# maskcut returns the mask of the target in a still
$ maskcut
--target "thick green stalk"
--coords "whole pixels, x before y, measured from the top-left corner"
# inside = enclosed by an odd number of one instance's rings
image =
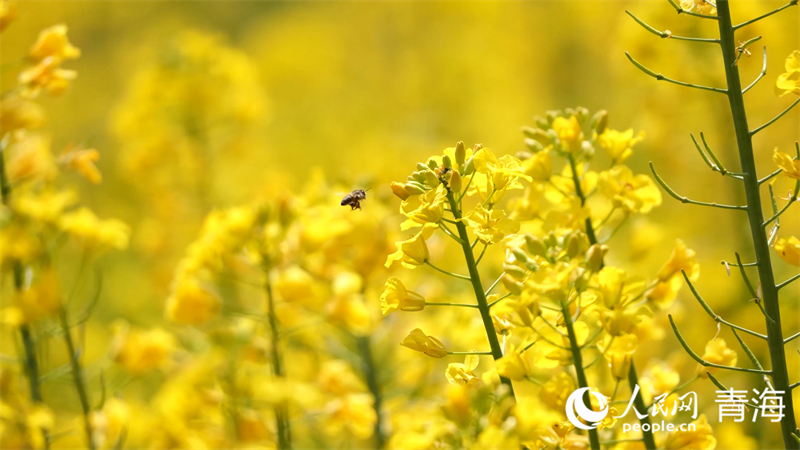
[[[66,309],[62,308],[60,315],[63,335],[66,344],[72,370],[74,383],[79,396],[80,401],[84,418],[84,425],[88,447],[92,450],[96,449],[94,440],[90,417],[91,412],[91,408],[82,369],[70,331]]]
[[[20,333],[25,355],[25,373],[28,379],[31,399],[35,402],[39,403],[43,401],[41,392],[39,370],[34,339],[29,325],[23,323],[20,327]],[[0,190],[3,205],[8,206],[11,193],[11,187],[8,181],[5,168],[5,145],[0,154]],[[14,287],[17,292],[21,291],[23,284],[23,275],[24,269],[21,263],[15,262],[13,267]],[[43,429],[42,431],[44,438],[45,448],[49,450],[50,444],[49,433]]]
[[[737,46],[731,21],[729,4],[728,0],[717,1],[721,47],[727,83],[727,93],[733,120],[741,166],[741,170],[745,175],[743,181],[747,203],[747,211],[762,292],[763,303],[767,314],[774,321],[765,320],[766,324],[769,350],[772,368],[772,377],[775,390],[783,392],[784,416],[781,422],[782,435],[786,449],[800,449],[800,444],[791,436],[796,428],[795,416],[791,393],[782,334],[779,300],[772,269],[767,233],[763,225],[764,220],[755,161],[753,152],[752,137],[747,120],[738,67],[735,63]]]
[[[579,387],[584,388],[589,387],[585,374],[583,364],[581,349],[576,336],[574,329],[570,310],[566,302],[562,302],[562,313],[567,330],[570,343],[570,349],[573,359],[573,363],[578,381]],[[588,430],[591,448],[594,450],[601,450],[597,429]],[[583,402],[589,406],[590,399],[588,391],[584,395]]]
[[[283,366],[282,355],[280,349],[279,332],[277,318],[275,311],[273,295],[268,270],[265,273],[266,278],[265,287],[268,305],[268,321],[271,333],[271,345],[273,373],[274,377],[285,377]],[[277,404],[274,409],[276,418],[276,423],[278,435],[278,448],[281,450],[291,450],[291,433],[288,415],[287,405],[283,404]]]
[[[585,206],[586,198],[583,193],[580,183],[580,179],[578,175],[575,161],[573,156],[569,155],[568,159],[570,164],[572,174],[573,182],[575,186],[576,193],[579,198],[581,202],[581,206]],[[586,226],[586,232],[589,239],[592,244],[597,243],[595,232],[592,225],[591,218],[588,216],[585,222]]]
[[[503,352],[498,339],[491,316],[489,307],[472,250],[469,242],[469,238],[466,227],[461,220],[462,214],[459,206],[454,197],[453,193],[448,189],[447,197],[453,215],[456,220],[456,227],[458,232],[469,273],[470,280],[474,290],[480,313],[483,322],[493,358],[497,360],[503,357]],[[511,380],[501,376],[501,382],[508,386],[511,396],[514,397],[514,392]]]
[[[382,418],[381,410],[382,406],[382,396],[375,367],[371,346],[371,341],[369,336],[361,336],[356,338],[363,365],[363,370],[367,385],[374,398],[374,409],[376,413],[376,421],[374,425],[374,436],[376,449],[382,449],[385,444],[385,437],[383,433]]]

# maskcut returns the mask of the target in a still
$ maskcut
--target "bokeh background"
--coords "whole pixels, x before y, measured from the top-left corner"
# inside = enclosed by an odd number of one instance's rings
[[[416,163],[460,140],[490,147],[499,155],[525,150],[520,128],[551,109],[580,106],[608,110],[612,128],[642,130],[647,134],[628,163],[637,173],[648,173],[649,160],[679,193],[701,200],[743,204],[745,195],[737,182],[709,171],[695,151],[688,134],[703,132],[731,171],[739,167],[726,97],[687,89],[648,78],[625,60],[625,50],[654,70],[674,78],[714,86],[724,85],[721,56],[716,46],[662,39],[646,32],[624,13],[627,8],[655,27],[685,36],[716,37],[714,23],[677,15],[666,1],[626,2],[609,1],[461,2],[65,2],[20,2],[18,19],[0,37],[3,91],[16,84],[16,72],[5,68],[24,57],[41,29],[59,23],[68,24],[70,40],[83,51],[80,59],[68,64],[80,74],[63,97],[43,99],[54,150],[80,143],[99,150],[103,184],[95,187],[71,175],[84,203],[103,216],[120,218],[132,227],[131,248],[105,255],[95,264],[105,275],[99,304],[86,327],[86,364],[105,359],[113,319],[124,318],[134,325],[171,327],[163,313],[176,266],[210,210],[301,191],[309,178],[320,172],[341,190],[362,187],[391,206],[386,213],[399,218],[397,199],[390,199],[389,182],[404,179]],[[697,252],[702,271],[697,286],[721,316],[761,327],[740,278],[727,276],[720,259],[732,260],[735,251],[752,260],[747,223],[738,213],[682,205],[666,196],[662,207],[621,229],[611,261],[636,273],[655,273],[680,236]],[[774,82],[790,52],[800,47],[800,14],[795,8],[746,28],[740,38],[764,36],[739,64],[745,84],[761,71],[761,44],[768,49],[767,77],[746,95],[750,123],[756,125],[779,113],[790,101],[774,94]],[[762,173],[771,172],[773,147],[791,153],[800,135],[800,113],[796,110],[754,140]],[[684,289],[673,311],[683,323],[687,338],[699,346],[717,331]],[[745,425],[719,448],[756,448],[778,429],[764,422]],[[678,346],[663,315],[655,318],[667,336],[651,350],[674,359],[691,373],[695,366]],[[738,1],[733,3],[734,23],[781,6],[775,1]],[[797,288],[783,292],[784,329],[796,331],[800,324]],[[53,382],[44,389],[63,411],[75,410],[73,393],[60,394],[67,382]],[[123,387],[128,396],[150,396],[160,381],[148,378]],[[390,323],[380,335],[387,348],[404,338],[407,326]],[[800,221],[796,212],[783,217],[782,233],[797,235]],[[424,361],[432,387],[446,382],[442,371]],[[711,384],[696,387],[705,407],[714,408]],[[777,280],[785,279],[797,270],[776,258]],[[76,279],[77,261],[59,267],[65,280]],[[728,374],[729,385],[752,385],[747,378]],[[790,349],[790,372],[800,366],[800,355]],[[780,179],[774,189],[783,196],[791,184]],[[448,333],[445,325],[430,325],[433,336]],[[396,375],[384,379],[389,398]],[[753,351],[766,356],[766,347],[755,346]],[[377,297],[367,301],[377,309]],[[334,190],[329,201],[339,202]]]

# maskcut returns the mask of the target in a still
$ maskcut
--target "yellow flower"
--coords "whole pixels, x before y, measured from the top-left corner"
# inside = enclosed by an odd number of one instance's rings
[[[270,432],[265,419],[257,410],[247,408],[239,410],[235,416],[236,420],[236,434],[239,439],[244,442],[254,442],[263,441],[270,438]]]
[[[103,176],[95,164],[100,158],[99,152],[95,149],[86,149],[82,147],[67,146],[64,150],[59,158],[59,164],[69,169],[73,169],[90,182],[94,184],[100,184]]]
[[[800,239],[794,236],[790,236],[789,238],[781,238],[774,244],[774,248],[778,253],[782,259],[788,263],[796,266],[800,266]]]
[[[6,161],[7,176],[12,183],[22,179],[28,181],[37,180],[52,181],[57,174],[57,168],[50,151],[50,139],[41,135],[27,134],[23,139],[5,151],[4,153],[8,152],[8,158]]]
[[[63,69],[58,66],[59,62],[53,57],[47,57],[35,65],[21,72],[18,77],[19,83],[25,87],[24,94],[29,97],[36,97],[43,88],[50,96],[57,96],[63,94],[69,86],[70,82],[77,77],[77,71]]]
[[[385,265],[387,267],[391,267],[396,261],[405,267],[410,268],[425,264],[430,256],[426,241],[434,231],[434,227],[423,227],[422,230],[408,240],[397,242],[396,245],[397,251],[388,256]]]
[[[705,348],[705,351],[701,358],[708,362],[720,365],[735,366],[737,362],[737,353],[733,350],[728,348],[724,339],[720,338],[708,342]],[[707,372],[714,372],[717,368],[700,366],[697,371],[701,377],[707,378]]]
[[[58,220],[58,225],[61,230],[78,239],[89,249],[96,250],[107,248],[125,249],[128,244],[130,231],[128,226],[124,223],[115,219],[100,220],[89,208],[81,208],[75,211],[65,214]]]
[[[12,198],[12,209],[21,216],[29,218],[39,222],[51,224],[56,222],[66,209],[77,203],[77,195],[72,191],[48,191],[34,193],[27,191],[17,191]]]
[[[181,324],[188,324],[195,325],[203,323],[215,317],[219,312],[221,308],[221,300],[215,295],[201,286],[199,281],[193,277],[181,277],[177,280],[171,296],[168,298],[166,306],[166,315],[169,320]]]
[[[415,311],[422,311],[425,307],[425,299],[418,293],[406,290],[404,285],[397,277],[390,277],[385,284],[385,289],[381,297],[381,308],[384,316],[399,309],[399,310],[408,312]]]
[[[800,50],[795,50],[785,59],[785,66],[786,72],[779,75],[776,81],[775,90],[777,94],[782,96],[791,93],[796,95],[800,95]]]
[[[630,369],[632,357],[636,349],[638,340],[635,334],[628,334],[623,336],[615,338],[607,347],[604,356],[608,362],[613,376],[618,380],[626,378]]]
[[[670,450],[712,450],[716,448],[716,440],[713,435],[713,431],[708,423],[704,413],[698,419],[692,422],[695,428],[687,427],[686,431],[682,431],[678,429],[668,435],[664,444],[665,449]]]
[[[81,54],[80,50],[72,45],[69,41],[67,35],[68,27],[62,23],[48,28],[41,31],[36,42],[35,42],[30,51],[29,56],[36,61],[40,61],[46,58],[51,57],[60,62],[64,60],[78,58]]]
[[[662,310],[669,308],[677,297],[677,293],[683,285],[683,278],[681,277],[674,276],[666,281],[658,282],[654,287],[646,292],[644,298],[650,303]]]
[[[371,395],[367,394],[352,394],[338,398],[328,403],[325,407],[325,412],[327,416],[324,421],[323,428],[327,434],[334,435],[351,435],[358,439],[367,439],[371,437],[374,431],[374,425],[377,420],[377,415],[373,406],[373,399]]]
[[[446,377],[449,382],[454,385],[469,386],[475,386],[481,382],[479,377],[473,372],[477,367],[479,363],[479,357],[476,355],[466,355],[464,363],[453,363],[449,364],[446,370]]]
[[[773,160],[779,168],[784,172],[781,172],[790,178],[796,179],[800,179],[800,160],[793,159],[790,155],[779,151],[777,147],[774,149]]]
[[[630,168],[620,165],[601,173],[598,180],[598,190],[606,197],[611,200],[616,207],[622,208],[627,212],[647,213],[654,207],[660,205],[662,200],[660,192],[649,176],[641,174],[634,176]]]
[[[710,2],[706,0],[681,0],[680,3],[681,8],[686,11],[694,11],[700,14],[709,15],[715,15],[717,14],[715,6]]]
[[[130,426],[131,416],[130,408],[125,401],[119,398],[113,397],[105,401],[102,409],[92,411],[90,417],[90,421],[92,428],[95,447],[100,448],[107,448],[106,444],[110,442],[116,442]]]
[[[680,239],[676,239],[676,245],[668,261],[663,265],[658,274],[659,280],[663,282],[668,280],[674,276],[679,275],[682,270],[685,271],[690,280],[695,281],[699,276],[699,265],[696,261],[696,254],[694,250],[687,248],[685,243]]]
[[[323,363],[317,378],[317,385],[326,392],[334,395],[341,396],[350,393],[363,391],[365,387],[363,382],[360,379],[353,371],[352,367],[346,360],[330,360]]]
[[[523,162],[525,169],[525,173],[530,176],[533,180],[543,182],[548,181],[552,174],[552,159],[548,151],[542,151],[535,154],[531,157]]]
[[[0,0],[0,32],[6,29],[10,23],[14,21],[17,15],[17,5],[16,1],[12,0]]]
[[[518,189],[522,187],[517,180],[521,178],[531,182],[531,177],[525,173],[525,168],[519,159],[510,155],[504,155],[498,159],[490,149],[486,148],[481,148],[475,154],[473,158],[475,169],[478,173],[485,176],[485,187],[490,188],[486,195],[491,195],[494,190],[496,195],[492,198],[496,201],[502,196],[503,192],[498,192],[508,189]],[[471,193],[475,190],[484,195],[481,189],[481,184],[476,177],[477,184],[475,182],[471,188]]]
[[[160,328],[154,328],[149,330],[133,329],[124,321],[118,321],[111,325],[114,332],[114,340],[111,345],[111,358],[117,363],[133,374],[140,375],[163,366],[175,349],[176,343],[172,335]]]
[[[408,219],[401,224],[401,230],[405,230],[423,225],[433,225],[437,224],[441,221],[444,211],[444,203],[446,200],[446,191],[443,185],[440,184],[437,188],[429,191],[423,195],[416,195],[402,202],[401,207],[401,211]]]
[[[611,129],[606,129],[598,138],[598,143],[605,151],[612,164],[622,163],[632,155],[633,151],[632,147],[644,139],[644,132],[640,132],[634,137],[633,129],[629,129],[624,132]]]
[[[472,228],[474,233],[479,240],[485,244],[490,245],[499,242],[508,235],[516,233],[520,227],[519,223],[507,218],[505,212],[499,209],[487,210],[482,206],[479,206],[461,220],[465,222]]]
[[[41,106],[19,95],[6,95],[0,102],[0,132],[4,135],[8,132],[21,129],[33,129],[40,128],[45,122],[45,115]]]
[[[497,371],[500,376],[516,381],[520,381],[525,380],[527,376],[531,373],[532,368],[531,362],[528,357],[527,352],[521,349],[517,349],[510,347],[506,352],[503,357],[495,361],[495,366]]]
[[[402,341],[401,345],[414,350],[422,352],[427,355],[436,358],[442,358],[447,355],[447,351],[441,341],[431,336],[426,336],[421,329],[416,328]]]
[[[555,410],[562,411],[565,409],[566,401],[569,396],[577,387],[575,381],[571,375],[565,372],[560,372],[543,384],[539,393],[539,397],[546,405]]]
[[[569,153],[575,153],[581,150],[582,144],[584,138],[579,121],[575,116],[570,116],[570,118],[558,117],[553,121],[552,126],[558,136],[562,146],[563,150]]]

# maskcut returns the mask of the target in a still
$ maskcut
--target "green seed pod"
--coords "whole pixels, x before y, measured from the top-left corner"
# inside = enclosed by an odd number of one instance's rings
[[[591,127],[598,135],[602,135],[605,130],[606,130],[608,122],[608,114],[606,110],[601,110],[594,114],[591,120]]]
[[[461,140],[456,145],[455,150],[455,154],[456,164],[461,165],[465,162],[466,154],[466,152],[464,144]]]
[[[450,158],[448,155],[444,155],[443,158],[443,164],[445,168],[448,168],[452,169],[452,163]]]

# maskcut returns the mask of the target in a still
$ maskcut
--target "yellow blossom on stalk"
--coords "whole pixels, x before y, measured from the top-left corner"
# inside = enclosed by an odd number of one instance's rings
[[[775,250],[783,260],[790,264],[797,266],[800,266],[800,240],[795,236],[789,236],[791,237],[778,239],[774,245]]]
[[[473,158],[475,169],[478,173],[487,176],[487,187],[491,188],[487,195],[491,195],[494,190],[497,197],[492,197],[495,201],[502,197],[502,191],[509,189],[518,189],[522,188],[521,184],[517,181],[521,178],[531,182],[531,177],[525,173],[525,168],[519,159],[511,155],[507,155],[497,158],[491,150],[487,148],[481,148],[475,154]],[[483,195],[479,188],[481,183],[479,182],[474,184],[475,188]]]
[[[717,15],[717,10],[713,3],[707,0],[680,0],[680,5],[683,10],[688,11],[694,11],[700,14],[709,15]]]
[[[548,187],[546,194],[547,198],[553,203],[568,206],[570,206],[570,202],[576,199],[577,193],[573,177],[572,167],[568,164],[562,168],[561,177],[556,177],[552,179],[553,187]],[[597,186],[598,176],[596,172],[589,170],[587,165],[577,165],[576,172],[578,176],[581,191],[585,194],[591,191]],[[579,205],[581,200],[577,199]]]
[[[447,355],[447,350],[442,342],[431,336],[427,336],[421,329],[416,328],[402,341],[401,345],[414,350],[422,352],[429,356],[436,358],[442,358]]]
[[[47,57],[35,65],[21,72],[18,77],[19,83],[25,87],[24,94],[29,97],[36,97],[43,88],[50,96],[57,96],[63,94],[69,86],[70,82],[77,77],[77,71],[63,69],[58,66],[59,61],[52,57]]]
[[[391,267],[396,261],[405,267],[410,268],[425,264],[430,257],[430,254],[427,246],[426,241],[432,234],[434,230],[432,227],[423,227],[417,234],[407,240],[396,242],[397,251],[388,256],[385,265],[387,267]]]
[[[64,214],[58,221],[58,227],[63,231],[79,240],[89,249],[96,250],[107,248],[124,249],[128,245],[130,230],[126,224],[116,219],[100,220],[89,208],[81,208],[75,211]]]
[[[462,221],[467,223],[471,227],[476,237],[483,243],[489,245],[494,244],[499,242],[508,235],[518,232],[520,227],[519,223],[507,218],[503,210],[497,209],[487,210],[483,206],[479,206],[464,217]]]
[[[649,370],[649,374],[640,378],[643,394],[647,400],[651,399],[658,395],[672,391],[680,383],[680,376],[678,372],[672,368],[660,365],[656,365]]]
[[[676,245],[668,261],[663,265],[658,274],[659,280],[663,282],[668,280],[674,276],[680,275],[681,271],[684,271],[691,281],[695,281],[699,276],[699,265],[696,261],[696,254],[694,250],[687,248],[685,242],[680,239],[676,239]]]
[[[108,443],[116,443],[130,426],[131,414],[130,408],[126,402],[119,398],[113,397],[105,400],[102,409],[93,410],[89,419],[91,424],[96,448],[106,448]]]
[[[57,174],[57,167],[50,151],[50,138],[39,135],[27,134],[24,138],[13,146],[5,151],[7,176],[12,183],[22,179],[29,181],[37,180],[52,181]]]
[[[367,439],[372,436],[374,429],[374,425],[377,420],[377,415],[373,406],[373,399],[371,395],[367,394],[351,394],[331,401],[327,404],[324,411],[326,415],[323,426],[326,433],[332,435],[336,435],[341,434],[343,430],[359,439]]]
[[[711,427],[708,423],[705,415],[701,414],[699,418],[691,423],[695,427],[687,427],[685,431],[677,429],[668,435],[664,444],[665,450],[712,450],[716,448],[717,441],[713,435],[713,431]]]
[[[155,328],[149,330],[133,329],[125,321],[118,321],[111,325],[115,336],[111,346],[110,354],[112,359],[133,374],[140,375],[163,366],[175,349],[176,345],[175,338],[163,329]]]
[[[59,164],[65,168],[74,170],[90,182],[94,184],[100,184],[103,176],[95,164],[100,158],[99,152],[95,149],[86,149],[82,147],[69,146],[63,150],[61,155],[58,160]]]
[[[59,61],[78,58],[81,54],[80,50],[71,44],[67,36],[68,27],[63,24],[59,24],[41,31],[36,42],[35,42],[30,51],[29,56],[36,61],[40,61],[46,58],[51,57]]]
[[[611,340],[608,336],[608,343],[602,344],[605,348],[604,358],[608,361],[613,376],[618,380],[627,378],[634,352],[635,353],[638,340],[635,334],[628,334]]]
[[[634,176],[630,168],[623,165],[619,165],[599,174],[598,182],[598,190],[607,198],[613,202],[614,206],[619,207],[629,213],[647,213],[654,207],[660,205],[662,200],[661,193],[650,177],[640,174]]]
[[[17,190],[11,200],[11,207],[13,211],[21,216],[43,223],[51,224],[56,222],[59,218],[66,210],[77,202],[77,194],[73,191],[53,191],[47,190],[40,192],[32,192],[28,190]]]
[[[776,147],[773,154],[773,160],[786,176],[793,179],[800,179],[800,160],[793,159],[790,155],[782,152]]]
[[[706,344],[705,351],[701,358],[708,362],[720,365],[735,366],[738,358],[737,353],[733,350],[728,348],[725,340],[721,338],[717,338],[716,340],[711,340]],[[717,368],[707,367],[701,365],[698,369],[698,374],[702,377],[707,378],[707,372],[714,372]]]
[[[596,310],[604,328],[613,336],[618,336],[635,331],[637,324],[641,322],[643,316],[651,315],[650,311],[646,307],[640,306],[634,301],[643,288],[645,281],[637,278],[628,279],[625,271],[611,266],[606,266],[594,277],[592,281],[602,298],[602,302]]]
[[[184,276],[177,279],[172,293],[167,301],[166,308],[166,316],[172,321],[181,324],[188,324],[195,325],[203,323],[215,317],[219,312],[221,308],[221,300],[217,296],[201,286],[200,282],[195,277]]]
[[[546,405],[555,410],[562,411],[565,409],[566,401],[569,396],[577,387],[573,376],[565,372],[560,372],[543,384],[539,393],[539,397]]]
[[[0,0],[0,32],[6,29],[10,23],[14,21],[17,15],[17,2],[13,0]]]
[[[495,361],[495,367],[499,375],[514,381],[523,381],[531,373],[532,365],[527,353],[523,348],[515,349],[512,345],[505,353],[502,358]]]
[[[9,132],[22,129],[28,130],[35,129],[42,127],[45,122],[45,115],[42,107],[30,100],[18,95],[9,94],[3,97],[0,101],[0,132],[4,135]]]
[[[644,298],[651,304],[662,310],[669,308],[676,298],[679,291],[683,285],[683,277],[674,276],[665,281],[660,281],[652,288],[645,293]]]
[[[611,129],[606,129],[597,139],[598,143],[605,151],[612,164],[618,164],[623,162],[629,158],[633,152],[632,147],[644,139],[644,132],[639,132],[635,137],[633,130],[629,129],[623,132]]]
[[[558,136],[562,146],[563,150],[569,153],[575,153],[581,150],[582,144],[584,137],[579,121],[575,116],[570,116],[569,119],[562,117],[558,117],[553,121],[552,126]]]
[[[531,177],[533,181],[543,182],[548,181],[552,174],[552,159],[548,151],[543,151],[535,154],[523,162],[523,166],[525,167],[525,173]]]
[[[795,50],[785,60],[785,72],[779,75],[776,81],[775,90],[778,95],[782,96],[791,93],[796,95],[800,95],[800,50]]]
[[[476,355],[466,355],[464,363],[450,363],[447,368],[445,373],[446,377],[450,384],[465,386],[476,386],[481,382],[479,377],[474,372],[479,363],[479,357]]]
[[[425,307],[425,299],[419,294],[415,292],[407,290],[402,282],[397,277],[390,277],[385,284],[385,289],[381,297],[381,308],[384,316],[399,309],[399,310],[408,312],[415,311],[422,311]]]
[[[52,267],[46,267],[40,273],[32,286],[17,293],[14,302],[13,310],[4,312],[4,320],[8,322],[29,323],[44,317],[51,317],[57,313],[62,307],[62,297],[57,275],[55,271]]]
[[[444,204],[446,200],[446,189],[440,184],[437,188],[429,191],[423,195],[416,195],[402,202],[401,207],[401,211],[408,219],[401,224],[401,230],[406,230],[413,227],[424,226],[436,226],[441,220],[444,213]]]

